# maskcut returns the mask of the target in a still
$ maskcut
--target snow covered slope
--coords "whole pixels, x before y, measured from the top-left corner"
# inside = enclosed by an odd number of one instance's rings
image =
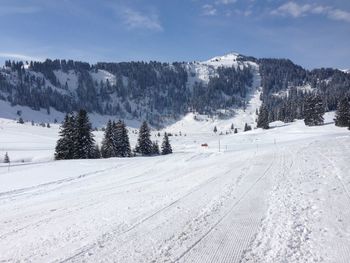
[[[61,121],[65,111],[75,111],[83,108],[92,113],[98,113],[102,115],[113,115],[117,118],[142,121],[146,119],[155,126],[161,127],[165,123],[176,120],[192,110],[216,115],[218,110],[225,110],[230,113],[245,104],[260,86],[259,65],[236,53],[231,53],[224,56],[214,58],[204,62],[163,64],[154,62],[146,63],[137,62],[123,63],[105,63],[90,65],[86,63],[69,61],[49,60],[40,64],[35,64],[8,63],[0,69],[0,118],[19,118],[18,111],[23,113],[22,118],[28,121],[45,122]],[[219,74],[220,67],[232,67],[237,69]],[[209,82],[212,77],[217,77],[214,82]],[[99,122],[95,123],[95,117],[93,121],[95,126],[100,126]],[[200,84],[201,89],[196,89],[196,84]],[[107,119],[100,116],[96,119]]]
[[[246,61],[239,58],[243,58],[237,53],[233,52],[227,54],[223,56],[218,56],[203,62],[197,62],[189,63],[185,65],[189,73],[189,82],[188,80],[189,85],[193,85],[194,82],[201,82],[208,83],[210,78],[216,76],[218,67],[233,67],[242,69],[250,67],[256,76],[259,70],[258,64],[252,61]]]
[[[57,126],[50,129],[19,124],[2,120],[0,124],[0,156],[7,150],[10,156],[31,155],[34,163],[15,163],[10,167],[0,164],[0,261],[11,262],[246,262],[347,262],[350,257],[350,177],[349,173],[350,135],[348,129],[335,127],[332,123],[318,127],[305,127],[302,121],[286,124],[278,122],[272,124],[275,128],[265,131],[258,129],[250,132],[218,136],[208,129],[205,123],[188,118],[169,128],[176,130],[180,127],[187,132],[186,136],[174,136],[170,138],[174,149],[173,155],[145,158],[57,161],[36,162],[51,156],[57,135]],[[131,132],[131,145],[135,144],[136,136]],[[227,127],[226,122],[218,123],[221,130]],[[333,118],[333,114],[326,114],[327,123]],[[96,136],[99,142],[103,133],[97,131]],[[208,144],[207,149],[199,145],[204,142]]]
[[[166,131],[174,133],[189,133],[193,134],[200,133],[204,134],[213,131],[214,127],[217,127],[218,134],[222,133],[224,134],[228,133],[232,133],[231,125],[233,124],[234,128],[237,128],[239,132],[243,131],[245,123],[250,124],[254,129],[256,126],[256,121],[257,117],[256,112],[260,107],[262,103],[260,99],[261,89],[257,87],[256,88],[255,92],[251,94],[251,97],[247,105],[246,109],[236,109],[234,117],[226,119],[212,118],[205,115],[202,115],[191,113],[188,114],[178,121],[165,128]]]
[[[241,55],[235,52],[233,52],[227,54],[223,56],[218,56],[208,60],[208,61],[201,62],[201,64],[206,65],[212,66],[217,68],[222,66],[227,67],[232,67],[232,66],[236,68],[239,67],[242,69],[245,67],[259,68],[258,67],[257,63],[250,61],[243,60]]]

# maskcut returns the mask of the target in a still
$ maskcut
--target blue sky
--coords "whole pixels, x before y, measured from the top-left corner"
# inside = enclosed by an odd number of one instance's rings
[[[164,62],[203,60],[232,51],[257,57],[266,57],[289,58],[306,68],[325,67],[350,68],[350,1],[346,0],[298,0],[293,1],[277,0],[115,0],[0,0],[0,63],[7,59],[24,60],[52,58],[67,58],[91,62],[104,61],[159,60]]]

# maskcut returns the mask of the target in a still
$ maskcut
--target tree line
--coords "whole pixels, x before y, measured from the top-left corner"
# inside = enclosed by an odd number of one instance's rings
[[[117,116],[122,119],[130,119],[147,120],[152,126],[161,126],[165,117],[177,118],[190,111],[195,111],[205,114],[215,114],[218,109],[245,105],[246,97],[253,80],[252,68],[221,67],[217,69],[217,75],[210,78],[209,83],[199,81],[195,83],[189,82],[190,74],[197,74],[187,69],[188,63],[133,62],[119,63],[99,63],[92,65],[87,63],[68,60],[47,60],[42,62],[29,62],[25,65],[23,62],[5,61],[5,68],[0,68],[0,100],[4,100],[14,105],[28,106],[35,110],[46,109],[49,113],[51,107],[61,112],[70,112],[77,111],[82,108],[89,112]],[[107,70],[109,78],[103,81],[95,77],[99,74],[105,74]],[[69,77],[73,75],[76,81],[67,81],[67,73]]]
[[[120,120],[116,122],[110,120],[108,121],[104,132],[104,136],[100,147],[95,141],[91,124],[87,113],[85,110],[81,110],[76,114],[67,114],[65,117],[60,129],[59,135],[60,137],[56,144],[55,151],[55,160],[78,159],[92,159],[118,157],[130,157],[139,155],[143,156],[164,155],[172,153],[172,148],[169,139],[168,134],[164,133],[163,141],[160,150],[158,143],[151,140],[151,131],[146,121],[143,122],[140,128],[136,147],[132,150],[131,150],[128,131],[124,122]]]
[[[350,96],[350,75],[339,70],[328,68],[315,69],[310,71],[303,68],[286,59],[258,59],[261,78],[261,83],[263,90],[261,98],[268,111],[268,118],[269,122],[279,120],[285,122],[290,122],[296,119],[303,119],[308,118],[308,114],[307,110],[309,106],[316,102],[311,102],[315,96],[322,101],[322,106],[326,112],[336,110],[341,99]]]
[[[311,93],[307,94],[303,102],[303,113],[304,121],[305,125],[310,126],[318,126],[324,124],[324,115],[326,108],[323,98],[319,93]],[[337,107],[334,121],[336,126],[343,127],[348,127],[350,131],[350,100],[349,96],[345,96],[338,101]],[[260,108],[257,121],[257,128],[269,129],[269,112],[267,107],[264,103]],[[290,120],[293,121],[294,119]]]

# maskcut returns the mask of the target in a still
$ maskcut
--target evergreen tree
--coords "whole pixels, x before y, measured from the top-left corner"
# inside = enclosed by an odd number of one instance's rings
[[[162,155],[164,155],[171,154],[172,152],[172,147],[171,147],[167,133],[165,133],[164,136],[162,144]]]
[[[113,125],[113,138],[116,156],[119,157],[130,157],[131,155],[131,151],[127,127],[126,129],[125,123],[120,120],[118,122]]]
[[[234,129],[234,134],[237,134],[238,132],[237,128]]]
[[[322,99],[319,95],[315,94],[316,95],[309,95],[306,99],[304,109],[305,113],[305,117],[304,121],[305,125],[310,126],[316,126],[324,124],[324,120],[323,116],[325,111],[324,108],[323,104]]]
[[[76,159],[88,159],[93,157],[94,144],[95,142],[93,137],[91,124],[88,117],[87,112],[84,110],[80,110],[77,115],[76,117],[74,135],[74,151],[73,158]]]
[[[10,159],[7,152],[6,151],[4,158],[4,163],[10,163]]]
[[[234,126],[232,122],[231,126],[231,130],[234,130]]]
[[[215,134],[217,131],[217,127],[215,126],[213,131],[214,131]]]
[[[152,142],[150,138],[150,130],[146,121],[144,121],[140,128],[139,133],[138,143],[137,144],[136,151],[141,154],[145,156],[151,155],[152,153]]]
[[[260,108],[257,122],[257,126],[258,128],[269,129],[268,111],[267,107],[263,104]]]
[[[244,132],[249,131],[252,129],[251,126],[246,123],[245,122]]]
[[[107,123],[106,128],[104,132],[104,137],[102,141],[101,150],[101,154],[103,158],[107,158],[116,157],[114,142],[114,137],[113,126],[111,121],[110,119]]]
[[[122,138],[123,148],[122,146],[123,152],[123,157],[131,157],[131,150],[129,138],[128,131],[124,122],[122,122]]]
[[[348,127],[350,124],[350,107],[349,98],[345,97],[339,101],[335,117],[334,122],[335,120],[335,125],[341,127]]]
[[[152,148],[153,150],[152,151],[154,155],[159,155],[160,153],[160,151],[159,146],[157,141],[156,141],[152,143]]]
[[[55,160],[71,159],[73,158],[74,146],[73,137],[74,139],[74,131],[75,119],[73,115],[71,115],[71,116],[67,114],[64,120],[62,125],[61,125],[59,134],[60,138],[57,142],[55,150]]]

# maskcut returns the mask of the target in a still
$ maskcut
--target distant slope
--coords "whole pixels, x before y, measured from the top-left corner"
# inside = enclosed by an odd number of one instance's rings
[[[7,61],[5,65],[0,71],[0,99],[14,105],[27,106],[37,111],[44,108],[49,114],[52,108],[60,112],[76,111],[80,108],[102,115],[113,115],[117,118],[141,120],[145,119],[157,127],[169,120],[175,120],[190,111],[214,115],[218,115],[218,110],[238,108],[243,106],[247,101],[247,97],[251,92],[258,73],[258,65],[253,62],[239,61],[237,55],[232,55],[223,56],[223,62],[217,62],[172,63],[172,64],[153,62],[147,63],[141,62],[119,63],[98,63],[92,66],[86,63],[61,60],[47,60],[43,62],[32,62],[28,64]]]
[[[225,119],[234,117],[240,110],[245,109],[257,89],[261,87],[261,99],[268,109],[270,121],[281,120],[286,122],[304,118],[304,100],[308,93],[318,93],[322,96],[326,111],[335,110],[339,99],[350,94],[350,74],[334,69],[324,69],[306,70],[287,59],[258,59],[233,52],[222,56],[218,56],[203,62],[176,62],[172,63],[148,62],[99,63],[92,65],[87,63],[69,60],[50,60],[27,63],[7,61],[4,67],[0,69],[0,100],[13,108],[7,106],[0,113],[0,117],[13,116],[17,113],[18,106],[28,107],[33,110],[29,115],[33,119],[44,121],[51,121],[65,113],[83,108],[97,116],[110,116],[136,122],[146,120],[155,127],[162,127],[175,122],[190,113],[208,115],[212,120],[216,118]],[[49,116],[41,117],[45,110]],[[38,118],[33,117],[38,111]]]

